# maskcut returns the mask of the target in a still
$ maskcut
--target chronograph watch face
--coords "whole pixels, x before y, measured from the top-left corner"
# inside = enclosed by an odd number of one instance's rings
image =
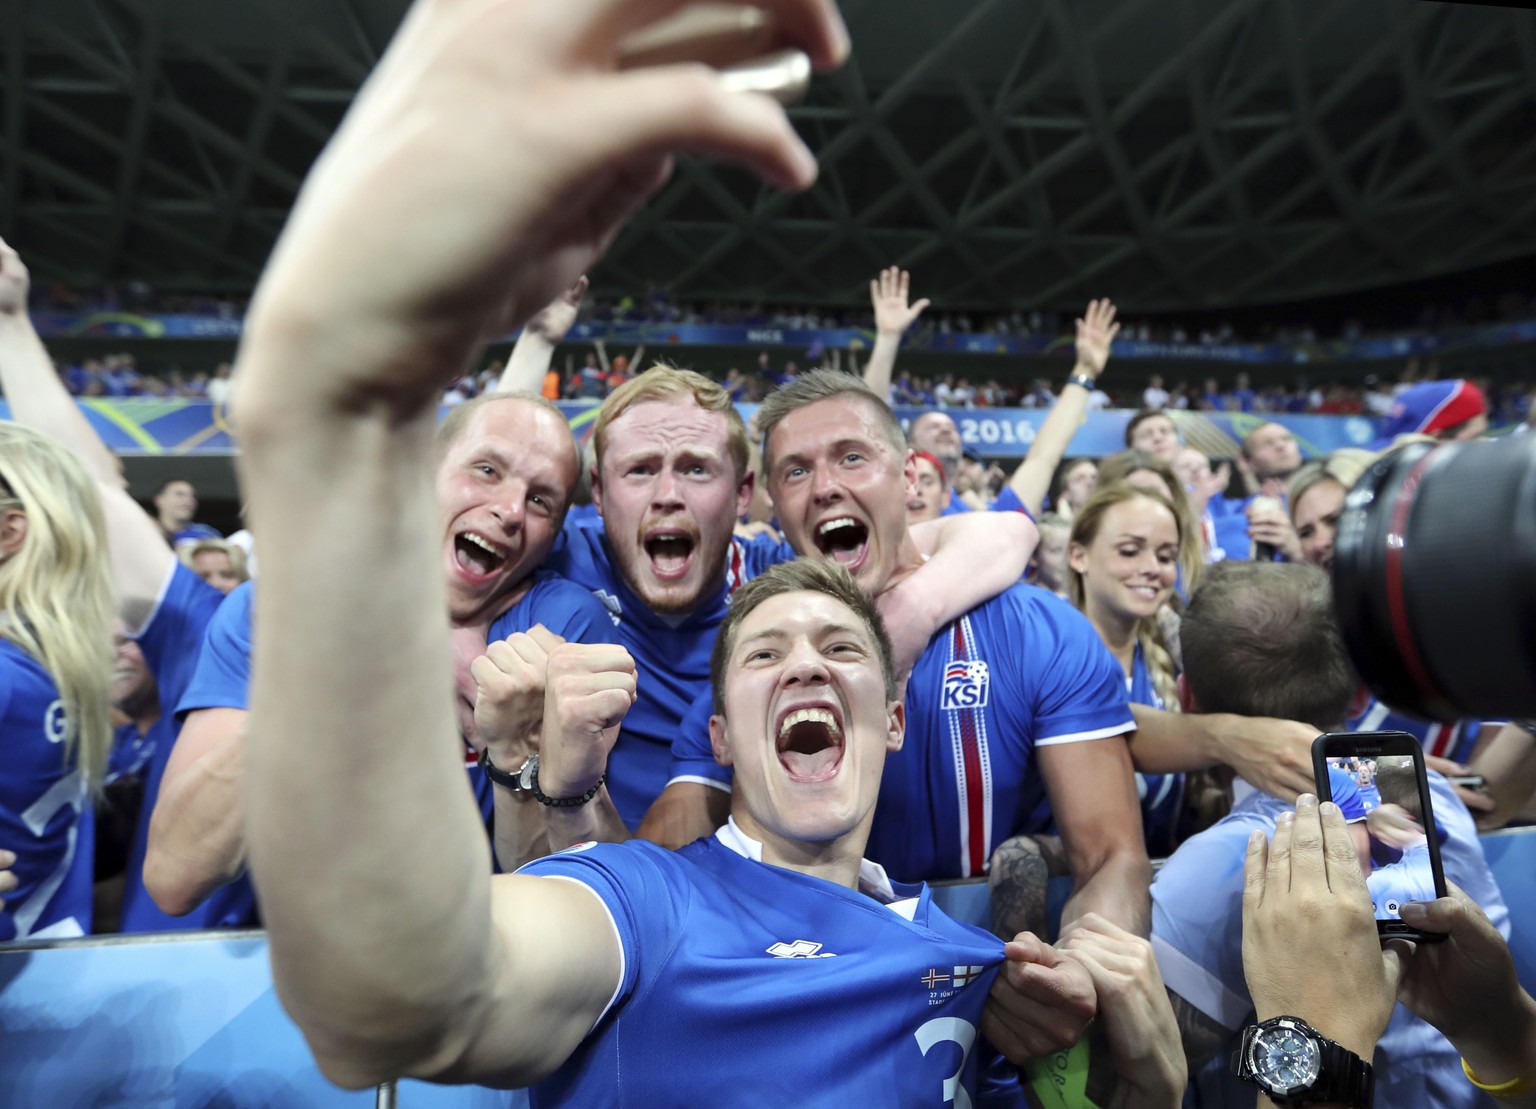
[[[1304,1106],[1327,1102],[1341,1102],[1351,1106],[1370,1107],[1373,1084],[1373,1068],[1350,1050],[1322,1035],[1299,1018],[1281,1015],[1245,1028],[1241,1047],[1233,1061],[1237,1076],[1261,1089],[1278,1106]]]
[[[1271,1093],[1285,1094],[1309,1088],[1315,1083],[1320,1070],[1321,1052],[1318,1042],[1295,1027],[1295,1022],[1283,1020],[1272,1027],[1257,1028],[1248,1049],[1249,1065],[1256,1080]]]

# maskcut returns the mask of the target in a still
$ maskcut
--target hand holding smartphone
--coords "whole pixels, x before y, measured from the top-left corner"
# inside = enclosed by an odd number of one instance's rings
[[[1391,731],[1323,734],[1312,745],[1318,797],[1338,804],[1353,832],[1373,904],[1380,939],[1400,938],[1419,942],[1442,941],[1445,935],[1420,930],[1401,921],[1401,906],[1410,901],[1431,901],[1447,895],[1422,747],[1407,733]]]

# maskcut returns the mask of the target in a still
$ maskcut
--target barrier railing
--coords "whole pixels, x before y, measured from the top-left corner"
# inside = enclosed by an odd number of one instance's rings
[[[233,1106],[295,1106],[348,1109],[398,1105],[402,1109],[522,1109],[527,1099],[522,1093],[404,1081],[377,1090],[343,1091],[323,1079],[300,1033],[282,1009],[273,988],[264,933],[251,931],[97,938],[0,946],[0,1105],[22,1107],[125,1105],[149,1107]],[[1511,909],[1517,970],[1526,987],[1536,993],[1536,828],[1496,833],[1483,837],[1484,850]],[[989,913],[985,882],[936,886],[934,899],[952,916],[987,925]],[[1058,909],[1067,889],[1059,881],[1051,892]]]

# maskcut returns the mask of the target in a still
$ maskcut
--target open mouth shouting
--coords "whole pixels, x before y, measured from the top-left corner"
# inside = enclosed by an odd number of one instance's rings
[[[681,527],[664,527],[647,530],[642,537],[642,547],[647,557],[652,574],[660,581],[675,581],[685,578],[691,566],[693,555],[698,545],[698,535],[690,529]]]
[[[463,579],[474,584],[481,584],[494,578],[503,570],[509,561],[510,553],[506,547],[494,543],[477,532],[465,531],[455,534],[453,560],[455,568]]]
[[[869,527],[851,516],[844,515],[828,519],[817,525],[814,531],[814,542],[821,553],[842,565],[852,573],[857,573],[864,563],[868,552]]]
[[[841,765],[844,752],[844,735],[839,710],[829,704],[792,708],[781,717],[776,736],[776,748],[779,761],[792,781],[804,783],[824,782],[836,776]]]

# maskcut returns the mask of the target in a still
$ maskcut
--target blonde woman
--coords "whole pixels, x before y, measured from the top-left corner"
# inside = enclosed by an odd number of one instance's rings
[[[1158,614],[1174,594],[1184,533],[1176,509],[1161,492],[1121,481],[1102,487],[1083,507],[1074,521],[1067,549],[1069,598],[1087,617],[1123,670],[1130,702],[1176,712],[1179,706],[1174,662],[1159,627]],[[1165,854],[1172,850],[1182,797],[1183,775],[1174,774],[1136,775],[1142,804],[1144,832],[1150,854]]]
[[[157,909],[143,885],[142,872],[149,823],[167,758],[177,737],[173,712],[188,684],[207,622],[224,597],[179,563],[156,522],[135,503],[125,490],[119,463],[98,436],[57,375],[27,313],[28,271],[14,250],[0,240],[0,383],[18,426],[8,435],[47,435],[52,454],[66,460],[89,492],[92,557],[108,564],[109,582],[126,632],[135,640],[154,679],[165,711],[141,740],[154,751],[144,769],[145,791],[141,815],[130,846],[120,919],[121,931],[158,931],[213,922],[209,920],[177,921]],[[68,622],[95,635],[93,589],[82,575],[55,598],[61,624],[66,603]],[[103,720],[113,664],[110,634],[102,631],[104,656],[92,664],[98,668]],[[19,605],[33,629],[44,626],[31,603]],[[83,743],[79,768],[91,771],[96,755]],[[68,514],[77,529],[87,527],[83,511]],[[48,475],[61,479],[59,465],[49,460]],[[61,569],[61,556],[45,556],[57,564],[38,571]],[[66,682],[60,681],[61,699],[68,705]],[[71,494],[85,504],[88,493]],[[80,735],[91,735],[81,720]],[[63,671],[49,664],[56,678]],[[16,607],[6,602],[7,615]]]
[[[1115,482],[1125,482],[1133,486],[1161,493],[1168,502],[1178,521],[1181,538],[1177,561],[1178,574],[1177,591],[1182,598],[1193,594],[1206,564],[1206,549],[1200,522],[1191,505],[1182,481],[1168,463],[1145,451],[1132,449],[1101,459],[1099,475],[1099,490]]]
[[[244,549],[227,539],[202,539],[180,545],[175,551],[181,562],[205,582],[226,596],[238,586],[250,578]]]
[[[1342,448],[1321,459],[1306,463],[1293,475],[1288,486],[1286,500],[1299,543],[1303,559],[1327,571],[1331,570],[1335,535],[1347,492],[1377,457],[1374,452],[1355,448]]]
[[[15,883],[0,913],[0,940],[83,935],[91,928],[93,840],[89,798],[102,781],[111,740],[109,713],[113,602],[102,511],[94,484],[73,454],[41,433],[12,423],[0,423],[0,681],[5,705],[0,714],[0,841],[16,854],[12,872]]]

